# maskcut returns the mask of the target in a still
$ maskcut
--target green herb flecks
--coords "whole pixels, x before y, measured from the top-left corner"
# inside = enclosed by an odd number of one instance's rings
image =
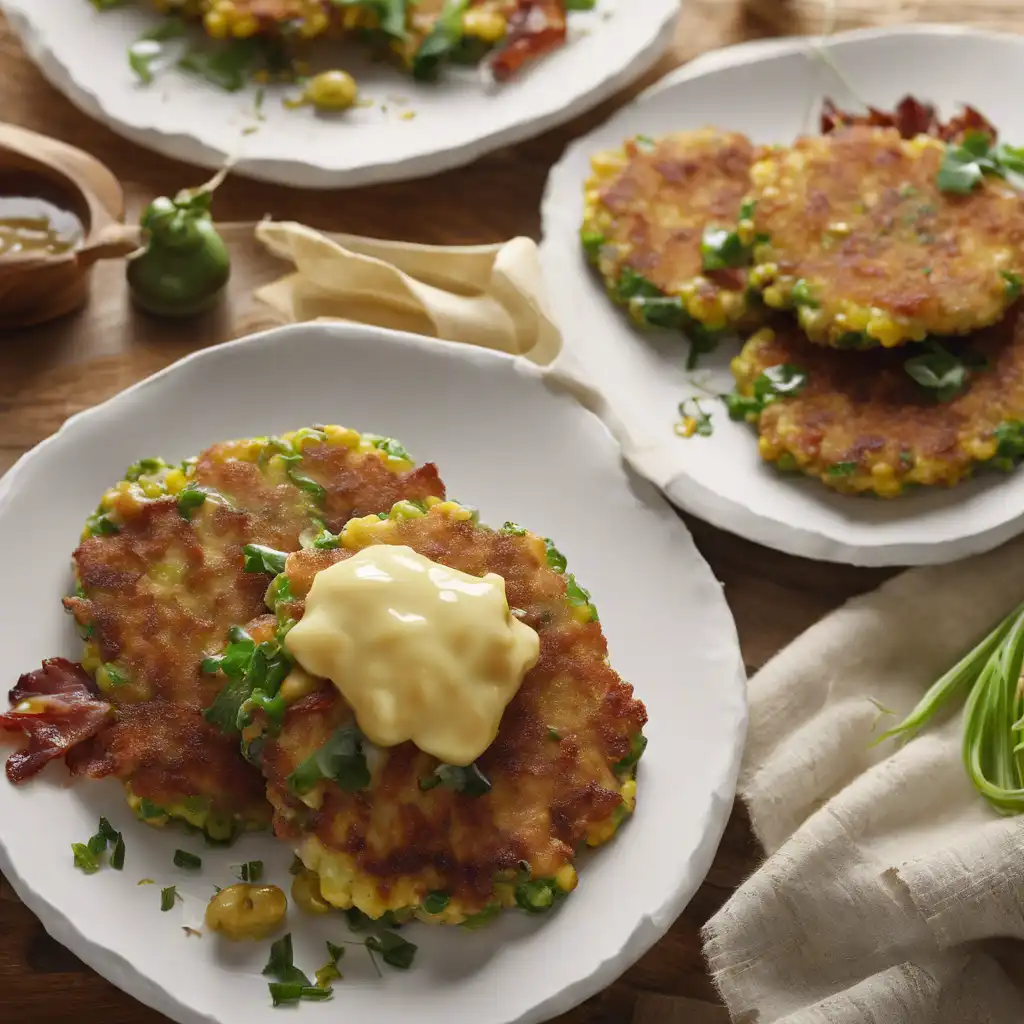
[[[113,521],[108,513],[101,509],[86,519],[86,531],[89,536],[111,536],[120,533],[120,526]]]
[[[288,553],[258,544],[248,544],[243,547],[244,567],[244,572],[266,572],[276,575],[283,572],[287,561]]]
[[[549,567],[555,572],[560,574],[565,572],[567,568],[567,561],[565,557],[555,546],[553,542],[550,538],[545,538],[545,543],[546,559]]]
[[[339,946],[327,941],[328,959],[315,973],[316,986],[320,988],[329,988],[332,982],[342,978],[338,963],[346,951],[343,946]]]
[[[287,784],[290,790],[300,796],[308,792],[322,779],[331,780],[347,793],[362,790],[369,786],[371,778],[363,748],[363,735],[356,725],[350,722],[339,727],[328,741],[318,750],[303,761],[287,778]]]
[[[596,263],[600,257],[601,252],[607,241],[605,236],[601,233],[585,229],[581,229],[580,236],[580,240],[586,256],[590,262]]]
[[[293,1004],[303,1001],[324,1001],[332,998],[333,992],[329,986],[325,988],[311,985],[300,985],[296,983],[288,983],[272,982],[267,984],[272,1001],[272,1005],[276,1007]]]
[[[708,437],[713,435],[713,426],[711,414],[702,408],[699,399],[692,397],[684,400],[678,408],[681,423],[676,432],[686,437],[695,436]]]
[[[721,396],[731,419],[754,421],[758,418],[767,406],[783,398],[790,398],[800,393],[807,382],[807,374],[801,369],[789,364],[780,364],[766,369],[754,382],[752,397],[744,396],[735,392]]]
[[[87,874],[92,874],[99,870],[100,864],[98,854],[93,851],[88,844],[74,843],[71,846],[73,853],[73,858],[74,866],[78,868]]]
[[[701,243],[701,252],[703,269],[709,271],[724,270],[749,265],[751,261],[751,249],[741,241],[737,231],[708,225],[704,230]]]
[[[1006,297],[1009,302],[1013,302],[1020,297],[1022,289],[1022,280],[1020,275],[1010,271],[1002,270],[1000,273],[1004,280],[1004,289]]]
[[[1005,177],[1007,173],[1024,174],[1024,148],[1002,144],[997,146],[985,132],[974,131],[966,133],[958,145],[948,146],[936,178],[936,184],[941,191],[956,194],[968,194],[975,189],[986,175]]]
[[[221,671],[227,678],[227,682],[217,695],[212,705],[203,712],[204,718],[228,734],[237,733],[251,723],[253,711],[257,708],[264,710],[277,723],[283,718],[284,704],[279,698],[280,685],[292,670],[293,661],[277,639],[256,644],[245,630],[234,626],[229,632],[227,645],[222,654],[204,659],[201,666],[204,673],[211,674]]]
[[[198,856],[184,850],[176,849],[173,858],[173,862],[177,867],[189,870],[200,870],[202,866],[202,859]]]
[[[404,970],[411,967],[418,947],[414,944],[393,932],[383,931],[365,938],[365,947],[371,954],[378,953],[387,965]]]
[[[258,860],[253,860],[238,865],[238,870],[235,875],[242,881],[249,883],[255,883],[262,879],[264,871],[264,866],[262,861]]]
[[[185,35],[185,24],[179,19],[172,16],[146,32],[128,47],[128,63],[132,70],[144,84],[150,84],[154,79],[154,65],[163,64],[167,59],[167,49],[165,43],[179,39]]]
[[[175,886],[171,885],[162,889],[161,891],[160,908],[162,912],[170,911],[173,907],[176,901],[182,899]]]
[[[507,521],[502,525],[501,532],[513,536],[523,536],[527,534],[527,529],[511,521]]]
[[[451,900],[450,894],[442,890],[436,890],[428,893],[424,899],[422,905],[425,912],[432,915],[437,915],[443,912],[448,906]]]
[[[490,792],[491,783],[479,768],[474,764],[465,767],[446,764],[440,764],[431,774],[420,778],[418,783],[421,791],[426,791],[441,786],[469,797],[480,797]]]
[[[246,84],[253,71],[266,61],[268,42],[258,38],[232,39],[216,47],[191,48],[183,54],[177,63],[177,68],[202,78],[226,92],[239,92]]]
[[[999,424],[994,430],[992,436],[997,443],[996,453],[990,461],[994,467],[1008,472],[1014,469],[1024,458],[1024,421],[1018,420],[1007,420]]]
[[[502,907],[500,903],[495,903],[489,905],[476,914],[470,915],[463,921],[461,926],[465,929],[470,931],[474,931],[484,927],[494,921],[500,914]]]
[[[407,0],[330,0],[331,6],[344,8],[351,7],[361,8],[373,12],[376,16],[378,30],[393,40],[404,40],[407,35],[406,26]]]
[[[923,388],[927,389],[936,401],[941,403],[950,401],[963,391],[968,381],[967,366],[964,360],[954,354],[937,342],[929,340],[926,344],[928,350],[924,354],[907,359],[904,365],[905,372]]]
[[[526,879],[518,882],[514,889],[514,896],[517,906],[531,914],[545,913],[553,908],[556,903],[566,895],[556,884],[554,880],[549,878],[533,879]]]
[[[262,972],[263,975],[275,978],[278,982],[303,986],[310,986],[310,981],[304,973],[294,966],[294,954],[291,934],[289,933],[272,944],[268,960]]]
[[[419,81],[432,81],[438,77],[444,65],[455,57],[458,49],[463,40],[462,17],[468,5],[469,0],[445,0],[444,5],[431,31],[424,39],[412,57],[410,70],[414,78]]]
[[[849,476],[855,473],[859,464],[855,461],[840,461],[833,464],[827,468],[826,475],[830,477],[844,477]]]
[[[163,459],[156,457],[146,457],[132,464],[124,473],[124,479],[134,483],[144,476],[153,476],[168,468],[166,463]]]
[[[388,437],[384,437],[368,434],[363,435],[364,440],[369,440],[373,447],[379,450],[392,459],[411,462],[412,458],[404,446],[398,440]]]

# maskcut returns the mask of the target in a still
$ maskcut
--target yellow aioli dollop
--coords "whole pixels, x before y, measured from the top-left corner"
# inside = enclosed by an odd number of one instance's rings
[[[405,546],[371,545],[317,574],[306,599],[304,615],[286,636],[285,645],[305,671],[331,680],[354,711],[358,726],[370,741],[385,748],[411,740],[422,750],[451,765],[468,766],[494,741],[503,712],[540,656],[538,633],[510,614],[503,577],[492,573],[479,578],[434,562]]]

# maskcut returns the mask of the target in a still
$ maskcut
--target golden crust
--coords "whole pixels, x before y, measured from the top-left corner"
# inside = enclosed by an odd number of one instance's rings
[[[233,456],[253,454],[237,441],[212,446],[197,459],[192,482],[217,493],[218,500],[208,500],[183,518],[174,495],[145,500],[136,494],[118,498],[119,533],[87,537],[72,556],[82,593],[64,601],[82,628],[87,629],[99,663],[114,666],[116,684],[101,687],[118,710],[118,724],[95,741],[83,756],[89,774],[112,774],[131,783],[138,796],[147,796],[158,790],[184,798],[217,795],[219,776],[223,784],[221,805],[240,795],[238,814],[251,819],[257,812],[251,795],[264,789],[258,772],[240,756],[236,738],[226,738],[204,722],[201,711],[212,704],[224,680],[201,671],[202,658],[219,650],[230,627],[260,614],[270,575],[244,572],[243,546],[253,542],[292,552],[300,547],[300,535],[319,520],[337,531],[351,515],[386,510],[398,499],[443,496],[445,490],[432,463],[409,471],[394,471],[378,451],[353,450],[340,444],[306,443],[302,451],[301,471],[325,489],[322,499],[313,497],[292,482],[281,467]],[[180,770],[182,749],[189,752],[195,772]],[[219,768],[207,772],[201,767],[206,762]],[[167,771],[163,783],[158,778],[161,765]],[[268,816],[264,799],[257,813]],[[160,720],[168,729],[150,726]]]
[[[928,334],[965,334],[998,322],[1019,291],[1005,275],[1024,274],[1024,200],[1004,180],[988,175],[967,195],[941,192],[935,181],[947,148],[941,141],[924,136],[905,141],[894,128],[851,127],[823,137],[800,137],[791,148],[771,150],[751,171],[754,227],[769,240],[755,249],[754,284],[762,289],[766,304],[778,308],[797,307],[800,321],[812,340],[837,347],[892,346],[922,339]]]
[[[701,244],[705,227],[735,228],[742,200],[750,188],[749,171],[755,157],[754,145],[742,134],[709,128],[651,139],[637,138],[627,141],[622,149],[594,157],[592,176],[587,180],[583,235],[604,240],[600,247],[590,244],[599,271],[614,296],[625,267],[639,273],[666,295],[687,298],[687,311],[695,321],[717,329],[742,319],[749,311],[746,300],[747,271],[743,268],[704,271]]]
[[[327,683],[288,708],[279,736],[266,738],[261,754],[278,835],[297,841],[315,836],[331,854],[338,854],[360,882],[353,887],[353,904],[375,917],[385,909],[416,907],[430,890],[444,889],[452,895],[452,923],[493,904],[496,878],[527,861],[533,878],[548,877],[573,861],[575,850],[623,807],[622,784],[612,767],[627,755],[646,720],[646,709],[608,664],[606,643],[598,621],[583,622],[566,597],[566,577],[548,568],[543,542],[529,535],[513,536],[448,517],[434,509],[425,516],[391,524],[386,543],[406,544],[429,558],[474,575],[496,572],[505,578],[509,603],[540,634],[540,659],[505,712],[496,740],[476,763],[493,785],[489,794],[474,798],[440,787],[423,792],[418,784],[438,763],[409,742],[383,752],[369,789],[349,794],[330,782],[320,782],[322,803],[314,811],[289,791],[286,777],[352,715],[339,693]],[[303,551],[290,556],[285,570],[297,601],[278,607],[278,615],[301,617],[302,599],[317,571],[352,553],[342,550],[327,552]]]
[[[987,360],[986,368],[971,370],[967,390],[949,402],[937,402],[905,372],[904,363],[916,353],[905,350],[845,353],[810,344],[794,324],[780,323],[753,336],[732,364],[738,392],[751,396],[756,378],[768,367],[787,363],[806,372],[808,381],[799,393],[766,406],[759,419],[760,451],[764,459],[818,478],[829,487],[846,493],[871,492],[887,497],[900,495],[908,484],[948,487],[969,476],[976,465],[997,457],[998,442],[992,434],[1001,423],[1024,419],[1024,316],[1018,306],[1003,322],[972,337],[968,343],[948,342],[950,351],[973,354],[971,362]]]

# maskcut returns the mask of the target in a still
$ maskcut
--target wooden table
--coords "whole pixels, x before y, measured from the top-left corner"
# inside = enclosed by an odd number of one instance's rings
[[[562,129],[492,155],[467,168],[421,182],[389,185],[323,196],[240,180],[229,180],[217,194],[217,219],[251,222],[270,211],[277,217],[303,221],[324,229],[434,243],[473,244],[539,233],[539,205],[546,174],[569,139],[605,119],[624,96]],[[189,331],[152,334],[142,341],[125,325],[86,338],[73,322],[23,338],[0,336],[0,472],[78,409],[101,400],[124,385],[183,354],[193,345]],[[726,1020],[701,955],[700,928],[758,863],[759,853],[741,809],[736,809],[707,880],[669,934],[614,985],[559,1020],[564,1024],[698,1024]],[[737,622],[747,668],[755,671],[778,649],[847,597],[878,585],[887,573],[823,565],[788,557],[734,538],[702,522],[687,520],[702,551],[721,580]],[[51,938],[0,877],[0,1020],[6,1024],[62,1024],[94,1019],[109,1024],[153,1024],[166,1019],[106,983]],[[0,117],[86,148],[110,166],[125,184],[131,217],[151,198],[205,180],[206,173],[144,151],[84,117],[44,81],[22,53],[0,17]],[[647,78],[651,81],[700,52],[769,33],[740,0],[689,0],[673,52]]]

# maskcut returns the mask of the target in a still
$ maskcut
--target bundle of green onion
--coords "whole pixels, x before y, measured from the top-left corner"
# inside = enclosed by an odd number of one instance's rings
[[[1024,700],[1020,676],[1024,665],[1024,604],[1020,604],[983,640],[930,688],[906,719],[881,737],[879,742],[895,737],[912,738],[944,707],[954,699],[966,694],[962,748],[965,767],[974,786],[998,812],[1009,815],[1024,813]]]

